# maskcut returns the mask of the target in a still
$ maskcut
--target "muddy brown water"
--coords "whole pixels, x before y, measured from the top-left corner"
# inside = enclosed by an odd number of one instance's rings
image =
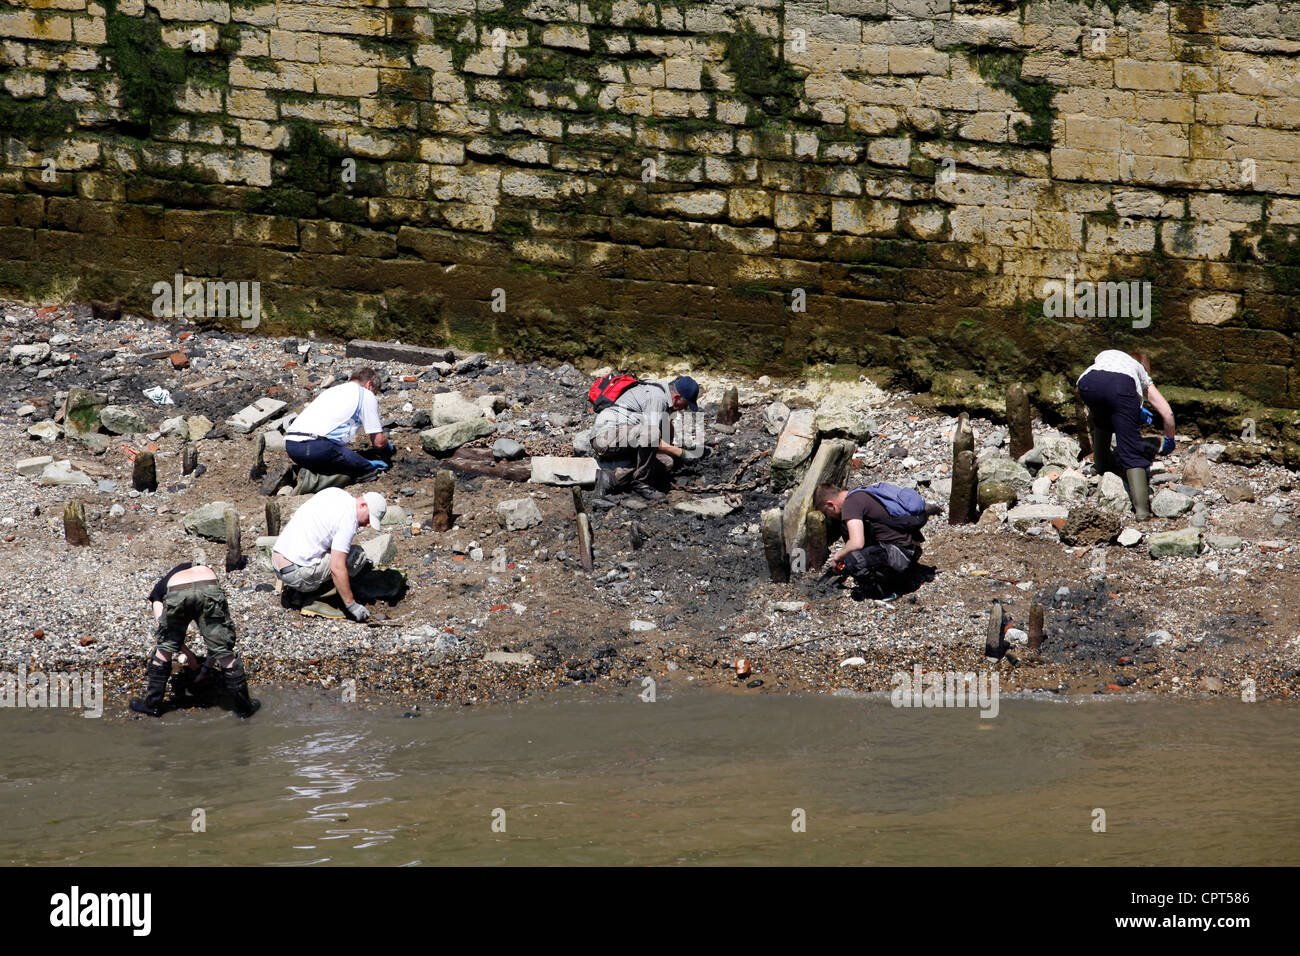
[[[655,701],[555,695],[544,701],[452,711],[363,710],[310,690],[266,691],[264,711],[246,723],[220,712],[170,714],[161,721],[92,720],[59,710],[0,710],[0,863],[81,865],[736,864],[1297,864],[1300,850],[1300,709],[1281,704],[1222,701],[1006,699],[992,720],[973,709],[895,709],[885,697],[811,696],[749,698],[660,685]],[[1105,832],[1093,832],[1099,809],[1105,811]]]

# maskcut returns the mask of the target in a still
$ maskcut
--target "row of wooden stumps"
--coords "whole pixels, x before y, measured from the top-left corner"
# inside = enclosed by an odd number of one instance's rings
[[[996,600],[992,602],[986,635],[985,652],[986,657],[1000,660],[1005,656],[1015,664],[1016,658],[1007,654],[1011,647],[1004,635],[1014,622],[1006,613],[1000,601]],[[1037,655],[1040,651],[1045,636],[1044,623],[1044,609],[1041,604],[1033,603],[1030,608],[1027,648],[1030,653]]]

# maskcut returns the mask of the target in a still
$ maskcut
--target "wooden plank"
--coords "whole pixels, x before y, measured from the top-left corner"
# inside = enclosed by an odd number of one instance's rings
[[[196,390],[218,385],[225,382],[225,377],[216,377],[214,378],[206,379],[186,384],[181,387],[185,390]]]

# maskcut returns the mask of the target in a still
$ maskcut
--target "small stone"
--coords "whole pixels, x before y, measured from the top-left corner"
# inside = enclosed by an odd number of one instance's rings
[[[1016,644],[1027,644],[1029,636],[1027,632],[1017,628],[1008,628],[1004,633],[1005,639],[1011,643]]]
[[[629,623],[629,629],[634,632],[645,632],[657,629],[657,625],[654,622],[641,620],[631,620]]]
[[[1237,483],[1227,487],[1224,491],[1224,497],[1229,503],[1254,502],[1256,499],[1253,488],[1248,484],[1244,483]]]
[[[503,664],[515,666],[528,666],[533,664],[537,658],[529,652],[514,652],[492,651],[484,655],[484,662]]]
[[[678,502],[673,505],[674,510],[683,513],[695,515],[702,517],[723,517],[737,510],[739,506],[728,501],[725,497],[715,496]]]
[[[26,431],[29,436],[47,442],[54,442],[63,434],[64,430],[60,425],[52,421],[45,420],[28,427]]]
[[[866,661],[865,658],[858,656],[854,656],[845,659],[840,663],[839,667],[861,667],[866,665]]]
[[[141,415],[132,408],[114,405],[106,405],[100,412],[100,422],[107,431],[117,435],[124,435],[144,432],[148,430],[147,424]]]
[[[494,458],[504,460],[516,460],[522,457],[526,451],[523,445],[509,438],[499,438],[492,446],[491,450]]]
[[[1244,542],[1241,537],[1229,535],[1211,534],[1205,536],[1205,544],[1211,549],[1223,551],[1235,551],[1239,550],[1244,546]]]
[[[1193,527],[1178,530],[1154,533],[1147,538],[1149,552],[1153,558],[1180,557],[1195,557],[1201,550],[1201,532]]]
[[[1118,538],[1118,542],[1121,546],[1128,547],[1134,546],[1141,541],[1143,536],[1141,532],[1135,528],[1129,527],[1120,532]]]
[[[1189,510],[1192,506],[1193,502],[1191,498],[1170,489],[1162,489],[1151,502],[1151,510],[1155,515],[1165,518],[1172,518],[1180,516]]]
[[[500,502],[495,508],[498,524],[507,531],[522,530],[540,524],[543,520],[540,510],[535,502],[530,498],[520,498]]]
[[[203,506],[185,515],[182,520],[182,524],[186,531],[217,542],[225,542],[225,511],[233,505],[223,501],[216,501]]]
[[[187,417],[186,422],[189,433],[189,439],[192,441],[199,441],[206,437],[214,428],[214,423],[203,415],[196,415]]]
[[[83,472],[72,468],[69,460],[62,460],[47,464],[41,473],[40,480],[41,484],[60,486],[91,485],[93,482],[90,476]]]

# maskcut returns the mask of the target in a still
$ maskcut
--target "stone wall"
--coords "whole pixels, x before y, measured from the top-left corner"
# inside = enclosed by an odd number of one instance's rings
[[[119,297],[149,311],[155,283],[184,276],[260,282],[265,328],[456,343],[536,355],[677,358],[779,372],[819,360],[863,366],[945,400],[976,401],[985,383],[1024,377],[1040,405],[1061,408],[1069,381],[1102,346],[1139,343],[1153,353],[1157,377],[1203,424],[1226,429],[1250,413],[1262,438],[1294,437],[1300,382],[1293,364],[1300,298],[1300,4],[902,0],[768,0],[685,2],[531,0],[13,0],[0,6],[0,136],[0,286],[30,296]],[[1150,281],[1151,322],[1044,315],[1049,284],[1067,279]]]

